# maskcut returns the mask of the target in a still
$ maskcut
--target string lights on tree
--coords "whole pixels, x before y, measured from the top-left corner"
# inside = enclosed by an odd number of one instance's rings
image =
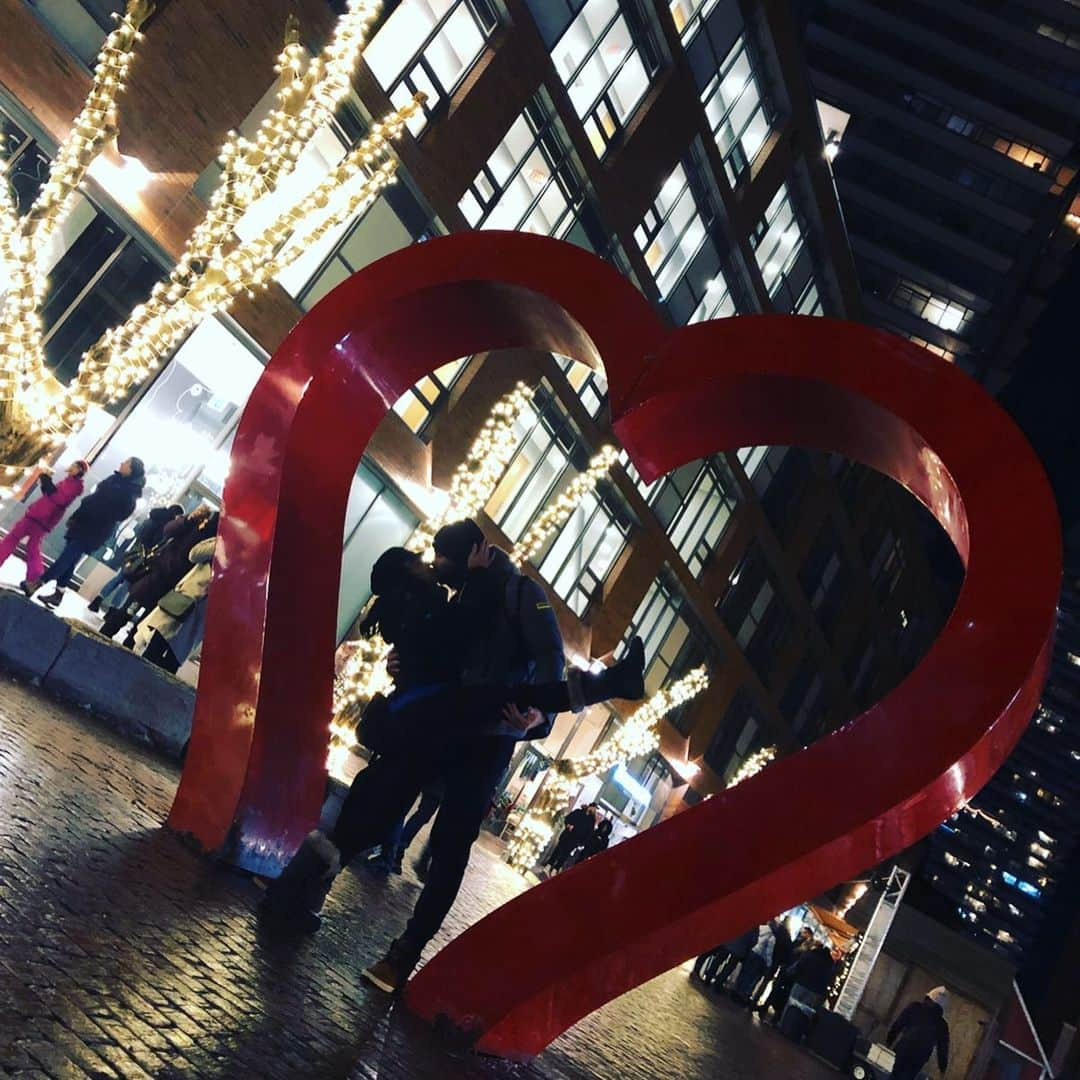
[[[575,788],[588,778],[603,773],[616,766],[656,750],[660,742],[660,722],[671,711],[685,704],[704,691],[710,682],[707,670],[702,666],[693,670],[671,685],[653,695],[602,745],[582,758],[557,760],[552,767],[552,773],[534,805],[524,815],[508,845],[507,860],[511,866],[523,873],[534,866],[553,834],[553,822],[556,811],[566,804]]]
[[[307,195],[280,211],[255,236],[242,240],[237,231],[246,213],[290,176],[308,145],[349,93],[351,76],[380,3],[349,0],[325,48],[313,58],[300,42],[298,22],[290,18],[276,69],[280,77],[275,105],[251,139],[232,133],[220,153],[221,174],[203,221],[191,234],[175,267],[123,324],[108,330],[88,349],[70,386],[62,386],[46,370],[37,312],[46,289],[40,268],[46,240],[65,216],[90,164],[117,135],[116,100],[130,68],[141,24],[153,9],[146,0],[131,0],[100,54],[88,100],[51,168],[49,178],[30,212],[19,221],[6,189],[0,199],[0,251],[9,285],[0,321],[0,482],[10,484],[80,429],[91,406],[115,404],[159,368],[187,334],[205,318],[226,309],[240,294],[254,295],[327,234],[369,206],[395,177],[390,145],[424,103],[422,94],[380,121]]]
[[[778,753],[777,747],[771,746],[755,751],[739,768],[727,783],[726,788],[730,789],[758,774],[776,758]]]

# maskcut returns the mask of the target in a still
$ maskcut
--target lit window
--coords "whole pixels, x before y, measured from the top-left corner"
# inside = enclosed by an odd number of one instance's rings
[[[736,483],[721,458],[694,461],[676,470],[650,489],[647,499],[654,513],[693,575],[700,577],[732,518],[736,503]]]
[[[685,40],[692,36],[700,27],[702,22],[716,6],[719,0],[669,0],[669,7],[674,24],[681,37]]]
[[[566,376],[569,383],[591,416],[595,419],[601,412],[607,400],[607,384],[605,376],[600,372],[584,364],[566,357],[555,356],[556,361]]]
[[[415,434],[422,435],[436,412],[446,401],[453,386],[468,362],[469,358],[462,358],[440,367],[430,375],[423,378],[394,404],[394,410]]]
[[[631,529],[630,518],[611,486],[601,481],[596,490],[583,496],[543,557],[534,561],[540,573],[556,592],[579,617],[584,615],[591,602],[599,598],[603,584],[625,547]]]
[[[897,307],[911,312],[917,316],[950,333],[961,333],[974,316],[974,311],[959,303],[943,296],[936,295],[916,283],[906,279],[900,279],[895,285],[888,299],[890,303]]]
[[[998,941],[1009,944],[1015,943],[1015,937],[1008,931],[1000,928],[995,935]]]
[[[801,229],[789,197],[787,186],[783,184],[778,190],[767,208],[766,213],[750,237],[751,244],[755,249],[755,256],[767,290],[772,297],[783,283],[784,276],[794,264],[802,249],[804,241]]]
[[[551,50],[555,69],[566,86],[577,115],[581,118],[594,151],[602,157],[640,103],[649,87],[651,76],[658,66],[643,27],[635,34],[631,19],[616,0],[589,0]]]
[[[543,385],[536,392],[530,405],[523,409],[514,427],[520,444],[485,510],[513,543],[521,538],[537,515],[574,475],[588,467],[589,454],[576,429],[548,387]]]
[[[811,279],[796,303],[794,310],[794,314],[813,316],[823,316],[823,307],[816,283]]]
[[[736,308],[725,279],[718,275],[707,281],[705,291],[697,307],[689,318],[688,323],[692,324],[716,318],[728,317],[736,314]]]
[[[683,275],[706,240],[707,228],[684,167],[680,164],[676,166],[663,185],[653,205],[635,231],[635,237],[655,280],[662,299],[666,298]]]
[[[734,185],[753,160],[769,135],[771,123],[766,100],[752,62],[745,38],[741,38],[727,56],[701,95],[709,125],[722,156],[729,181]]]
[[[574,223],[574,208],[584,200],[583,186],[572,163],[569,152],[540,102],[532,101],[517,119],[461,199],[458,205],[473,228],[517,230],[562,238]]]
[[[1080,50],[1080,30],[1071,30],[1065,27],[1048,23],[1041,23],[1037,28],[1038,34],[1067,46],[1072,49]]]
[[[689,602],[672,578],[665,574],[655,580],[639,605],[624,635],[624,642],[639,635],[644,641],[646,664],[645,672],[646,694],[651,694],[699,665],[706,656],[705,639],[690,611]]]
[[[423,109],[409,124],[413,133],[418,134],[435,108],[449,98],[481,55],[489,38],[498,25],[498,18],[489,0],[402,0],[363,51],[363,59],[396,108],[401,108],[418,90],[428,95]]]

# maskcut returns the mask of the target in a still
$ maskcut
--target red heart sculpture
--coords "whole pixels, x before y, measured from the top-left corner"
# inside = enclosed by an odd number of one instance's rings
[[[634,287],[600,259],[567,243],[523,234],[476,232],[442,238],[389,255],[343,283],[302,320],[272,359],[240,420],[226,489],[194,732],[169,824],[254,870],[281,865],[316,821],[323,798],[342,534],[348,486],[370,436],[393,402],[424,375],[452,359],[479,351],[518,347],[552,351],[606,369],[616,431],[646,480],[703,455],[751,444],[794,444],[839,452],[891,476],[920,498],[947,530],[967,568],[957,605],[940,637],[909,678],[856,721],[744,783],[536,888],[489,915],[439,953],[409,985],[408,1003],[426,1018],[440,1015],[480,1036],[479,1048],[517,1058],[534,1054],[579,1018],[632,987],[908,847],[961,807],[1001,766],[1031,717],[1047,672],[1061,569],[1059,528],[1053,497],[1037,459],[1017,428],[980,387],[953,366],[899,338],[855,324],[795,316],[739,316],[668,332]],[[510,967],[505,958],[526,942],[529,961]]]

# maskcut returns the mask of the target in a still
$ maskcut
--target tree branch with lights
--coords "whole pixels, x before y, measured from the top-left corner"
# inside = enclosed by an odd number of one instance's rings
[[[51,167],[49,177],[32,209],[19,220],[6,187],[0,195],[0,252],[10,283],[0,321],[0,483],[11,484],[81,429],[91,405],[114,405],[154,373],[201,320],[227,309],[238,296],[266,288],[279,273],[330,232],[364,210],[395,177],[390,145],[423,103],[423,94],[373,125],[365,138],[308,194],[280,212],[254,237],[243,241],[236,232],[246,212],[294,172],[298,160],[350,91],[352,74],[380,3],[350,0],[323,51],[312,57],[300,42],[298,22],[290,17],[276,67],[280,79],[274,106],[251,139],[232,133],[220,154],[221,174],[203,221],[193,231],[177,264],[122,325],[107,330],[84,354],[72,384],[63,387],[46,369],[38,312],[47,285],[40,268],[45,241],[63,220],[91,163],[117,135],[116,98],[124,87],[142,22],[153,9],[145,0],[132,0],[102,49],[88,100]]]

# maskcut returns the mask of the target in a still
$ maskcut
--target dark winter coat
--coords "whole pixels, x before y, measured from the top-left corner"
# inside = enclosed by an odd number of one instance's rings
[[[930,999],[909,1003],[900,1014],[890,1029],[887,1038],[887,1044],[896,1052],[897,1057],[922,1064],[929,1060],[931,1054],[936,1048],[939,1068],[943,1074],[947,1070],[949,1055],[949,1029],[941,1007]]]
[[[790,969],[790,976],[792,984],[800,985],[812,992],[823,995],[828,991],[833,978],[835,966],[829,949],[821,944],[812,948],[798,959]]]
[[[194,523],[186,518],[178,518],[166,525],[163,530],[165,542],[150,560],[147,573],[130,584],[129,601],[143,608],[153,608],[191,570],[190,553],[194,546],[216,534],[216,517],[211,517],[200,524]]]
[[[162,542],[166,526],[179,518],[174,518],[168,507],[158,507],[151,510],[147,516],[135,530],[134,542],[147,552]]]
[[[471,636],[466,652],[461,680],[463,685],[508,685],[562,681],[565,669],[565,658],[560,630],[552,607],[544,591],[535,581],[521,574],[503,551],[494,548],[491,564],[478,574],[471,574],[455,599],[454,604],[471,604],[474,598],[470,591],[482,587],[486,601],[476,606],[491,613]],[[542,739],[549,735],[555,718],[552,714],[522,737],[526,740]]]
[[[784,969],[791,962],[793,953],[793,944],[790,934],[782,921],[774,920],[769,925],[773,931],[775,940],[771,969],[773,973]]]
[[[93,493],[82,500],[67,522],[66,533],[69,542],[77,543],[87,552],[93,552],[107,541],[118,523],[131,515],[134,511],[143,486],[143,482],[116,472],[98,484]]]

